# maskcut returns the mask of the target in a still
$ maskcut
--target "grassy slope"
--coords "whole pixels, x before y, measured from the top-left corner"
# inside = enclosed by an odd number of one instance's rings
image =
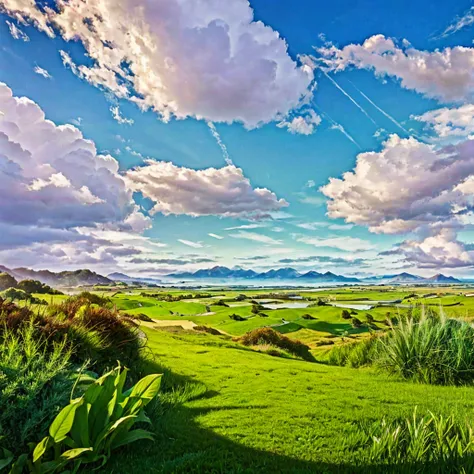
[[[417,405],[421,413],[431,410],[436,413],[454,413],[459,417],[472,417],[474,410],[474,388],[461,388],[426,386],[395,381],[366,369],[351,369],[277,358],[254,352],[218,337],[208,335],[147,330],[150,347],[161,362],[185,379],[204,383],[208,389],[206,395],[166,412],[157,428],[157,439],[155,443],[143,443],[127,450],[107,468],[107,472],[121,473],[144,472],[356,472],[354,465],[360,456],[346,449],[356,430],[357,423],[388,417],[408,416]],[[362,466],[360,472],[388,472],[386,468]]]

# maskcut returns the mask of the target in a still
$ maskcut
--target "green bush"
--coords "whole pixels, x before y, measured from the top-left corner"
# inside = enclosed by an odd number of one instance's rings
[[[354,317],[351,319],[351,323],[354,329],[355,327],[356,329],[362,327],[362,323],[358,318]]]
[[[377,342],[380,337],[374,335],[359,341],[336,345],[328,352],[327,360],[330,365],[347,366],[355,368],[373,364],[377,358]]]
[[[202,325],[198,325],[193,328],[195,331],[208,333],[214,335],[221,335],[220,331],[211,327]]]
[[[236,321],[244,321],[247,319],[237,314],[232,314],[228,316],[230,317],[229,318]]]
[[[258,328],[250,331],[238,339],[243,345],[249,346],[264,345],[268,344],[277,347],[306,360],[314,361],[314,358],[310,352],[310,348],[302,342],[295,340],[289,338],[272,329],[267,327],[268,328]]]
[[[12,301],[26,301],[32,304],[47,304],[47,302],[35,297],[21,289],[17,288],[10,288],[5,290],[0,293],[0,296],[5,299],[8,299]]]

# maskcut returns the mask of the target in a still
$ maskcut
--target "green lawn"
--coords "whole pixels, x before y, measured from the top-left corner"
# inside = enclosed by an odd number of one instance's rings
[[[204,385],[201,395],[182,404],[163,408],[164,412],[155,424],[156,441],[141,443],[121,452],[103,471],[112,473],[151,472],[242,473],[265,472],[390,472],[386,466],[356,466],[361,456],[354,448],[359,424],[384,417],[393,418],[410,415],[417,405],[420,413],[432,412],[447,414],[453,413],[460,418],[471,418],[474,413],[474,388],[462,388],[427,386],[397,381],[367,369],[353,369],[273,357],[250,350],[222,337],[186,332],[171,333],[166,331],[146,330],[149,345],[159,363],[164,365],[183,383]]]

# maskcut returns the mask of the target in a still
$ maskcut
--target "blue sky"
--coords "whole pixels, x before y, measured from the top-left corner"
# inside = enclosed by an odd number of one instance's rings
[[[456,190],[472,176],[471,169],[449,169],[450,187],[423,196],[423,203],[431,202],[429,210],[406,212],[420,207],[415,191],[408,189],[409,200],[402,191],[408,175],[393,173],[393,180],[399,182],[393,205],[374,203],[371,194],[393,192],[388,183],[366,180],[357,173],[357,196],[349,196],[355,188],[343,179],[343,193],[333,188],[321,194],[320,187],[354,169],[358,155],[365,152],[383,153],[404,154],[405,142],[385,144],[390,134],[397,134],[402,141],[411,137],[409,159],[449,145],[471,141],[473,116],[462,115],[463,133],[440,133],[431,122],[412,118],[443,108],[454,110],[472,103],[474,74],[463,58],[472,53],[473,33],[470,1],[328,2],[251,0],[254,18],[269,26],[285,40],[289,50],[274,57],[277,67],[289,58],[300,68],[309,54],[314,81],[307,80],[306,91],[314,87],[308,98],[293,107],[278,103],[284,113],[267,112],[263,124],[254,125],[230,98],[228,110],[213,102],[222,81],[233,81],[228,70],[205,71],[195,62],[175,90],[176,102],[170,94],[166,107],[179,106],[167,121],[161,111],[137,105],[148,94],[157,101],[150,83],[126,97],[81,73],[77,65],[93,68],[99,60],[87,49],[87,33],[76,41],[66,41],[70,22],[62,29],[50,22],[53,38],[37,19],[45,17],[41,8],[29,17],[15,0],[0,0],[6,12],[0,16],[0,79],[16,97],[29,97],[56,126],[71,124],[82,132],[84,138],[95,143],[97,154],[110,154],[119,162],[119,176],[128,176],[127,188],[147,224],[138,230],[121,225],[127,219],[122,207],[109,218],[100,210],[98,222],[67,224],[37,216],[27,223],[30,239],[21,239],[21,245],[7,238],[0,248],[0,263],[15,266],[74,268],[87,265],[100,271],[122,271],[134,274],[160,275],[172,271],[216,265],[240,265],[257,269],[284,266],[279,260],[295,259],[290,265],[300,269],[328,270],[346,274],[368,274],[408,270],[427,275],[440,271],[462,276],[471,274],[473,262],[469,196]],[[173,179],[172,172],[192,181],[196,170],[220,169],[229,166],[208,122],[212,122],[233,164],[251,184],[241,206],[253,205],[250,211],[229,211],[231,201],[220,209],[219,198],[201,189],[195,199],[216,205],[216,211],[203,211],[204,206],[181,202],[181,189],[155,190],[148,160],[173,163],[165,178],[157,168],[155,179]],[[412,66],[417,54],[425,53],[434,80],[449,68],[461,67],[467,84],[449,83],[449,78],[434,89]],[[226,22],[237,30],[246,1],[232,0],[235,11],[226,20],[213,1],[203,2],[206,21]],[[371,50],[368,62],[356,48],[349,56],[344,54],[346,45],[361,45],[376,34],[394,40],[390,52]],[[313,112],[318,118],[310,134],[292,133],[283,124]],[[430,64],[431,54],[463,47],[461,65]],[[70,188],[73,181],[64,170],[68,185],[55,185],[48,175],[28,176],[39,183],[34,191]],[[216,34],[212,41],[186,45],[218,56],[221,36]],[[260,71],[246,70],[245,60],[237,71],[243,78],[255,73],[255,88],[262,96],[272,89],[259,84]],[[174,37],[161,36],[169,41],[170,57],[179,65],[184,64],[172,54],[190,54]],[[401,53],[406,59],[406,69],[397,65],[379,66],[376,60]],[[71,236],[37,240],[33,236],[38,230],[71,231]],[[0,213],[0,223],[9,226],[4,235],[15,235],[21,223]],[[92,193],[97,199],[81,203],[97,207],[108,204],[102,194]],[[468,161],[473,148],[469,142],[456,159]],[[275,194],[264,201],[254,190],[264,187]],[[199,73],[216,80],[215,86],[203,87]],[[431,207],[449,192],[454,193],[440,209]],[[199,92],[210,97],[193,110]],[[296,91],[304,79],[298,68],[294,81]],[[60,50],[68,54],[74,66],[67,66]],[[190,82],[189,103],[182,99]],[[413,168],[422,182],[423,167]],[[424,155],[422,165],[429,167],[430,156]],[[87,244],[77,237],[77,232],[87,236]],[[249,48],[249,55],[267,54]],[[121,41],[116,31],[110,43]],[[134,73],[132,81],[147,80]],[[229,111],[225,124],[218,119]],[[128,174],[136,166],[140,174]],[[225,177],[211,175],[212,182]],[[290,78],[285,85],[292,93]],[[262,98],[262,110],[269,105]],[[199,181],[192,186],[207,187]],[[129,214],[134,201],[128,201]],[[76,212],[72,206],[63,212]]]

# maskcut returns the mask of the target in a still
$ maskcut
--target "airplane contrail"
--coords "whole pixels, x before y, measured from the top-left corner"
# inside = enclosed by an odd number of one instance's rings
[[[233,163],[228,153],[227,147],[226,146],[223,142],[213,122],[209,121],[207,123],[212,135],[221,149],[223,154],[224,159],[227,165],[233,165]]]
[[[364,93],[354,84],[350,81],[349,81],[358,92],[374,107],[381,113],[391,121],[408,135],[410,135],[410,133],[396,120],[389,114],[386,112],[375,103]]]
[[[321,70],[326,77],[332,82],[334,86],[344,94],[361,112],[377,127],[378,127],[378,125],[374,120],[357,101],[356,101],[332,78],[322,69]]]

